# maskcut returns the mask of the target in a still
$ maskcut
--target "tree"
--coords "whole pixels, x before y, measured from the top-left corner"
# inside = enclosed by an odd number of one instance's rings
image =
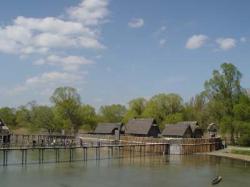
[[[82,124],[82,119],[80,113],[80,108],[81,104],[80,100],[80,96],[77,92],[75,88],[69,87],[58,87],[54,92],[50,99],[51,99],[51,101],[55,106],[55,116],[57,123],[60,123],[62,127],[63,126],[68,129],[73,129],[75,134],[78,130],[78,129]]]
[[[145,109],[146,105],[147,102],[145,98],[137,98],[135,99],[134,99],[130,101],[129,102],[129,107],[127,113],[125,114],[124,121],[126,122],[130,119],[136,118],[140,117],[143,113]]]
[[[8,125],[12,126],[16,126],[16,122],[15,109],[14,109],[7,107],[3,107],[5,108],[1,108],[0,111],[0,119],[1,119]]]
[[[97,121],[97,116],[95,110],[95,108],[89,105],[82,105],[80,108],[80,113],[82,117],[83,121],[83,126],[86,128],[94,129],[96,127]]]
[[[29,127],[31,124],[31,114],[30,110],[29,110],[24,106],[20,106],[16,111],[16,122],[18,127]]]
[[[163,122],[167,115],[168,115],[181,112],[183,108],[182,102],[182,98],[179,95],[175,94],[167,94],[161,93],[163,94],[158,94],[152,97],[147,103],[144,111],[143,114],[144,117],[151,117],[155,119],[159,124]]]
[[[47,130],[49,134],[50,134],[57,130],[58,127],[57,126],[55,122],[55,119],[53,111],[50,107],[46,106],[37,106],[33,108],[32,112],[32,116],[31,120],[34,125],[38,128],[43,128]]]
[[[213,121],[208,113],[208,103],[204,93],[203,92],[199,94],[198,94],[194,97],[187,103],[185,105],[183,113],[183,117],[185,121],[198,121],[201,126],[205,129],[209,123],[210,119],[211,120]]]
[[[125,106],[118,104],[112,104],[114,105],[101,106],[100,109],[100,113],[99,111],[100,116],[100,120],[103,122],[121,122],[123,119],[126,112],[127,111]]]
[[[235,103],[236,105],[239,101],[240,96],[242,93],[242,88],[240,84],[240,82],[242,75],[237,68],[233,64],[229,63],[223,63],[220,70],[215,70],[214,69],[213,74],[211,79],[205,82],[205,89],[206,95],[210,101],[216,102],[217,103],[221,106],[223,111],[225,115],[220,120],[225,128],[226,132],[230,131],[231,141],[233,143],[234,143],[234,139],[235,127],[233,123],[234,114],[233,110]]]

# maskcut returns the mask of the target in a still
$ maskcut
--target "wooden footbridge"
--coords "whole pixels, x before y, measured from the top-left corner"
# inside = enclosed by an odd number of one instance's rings
[[[0,153],[2,156],[2,162],[0,165],[4,166],[11,165],[16,165],[37,164],[50,163],[71,162],[78,161],[99,160],[104,159],[121,158],[128,157],[145,156],[154,155],[167,154],[168,148],[168,144],[164,143],[147,143],[143,144],[124,144],[102,145],[93,145],[71,146],[64,146],[42,147],[12,147],[0,148]]]
[[[122,137],[118,140],[113,136],[101,136],[85,135],[77,137],[73,136],[49,135],[13,135],[9,144],[3,144],[0,148],[0,165],[4,166],[11,165],[41,164],[46,163],[54,163],[67,162],[95,160],[131,157],[152,156],[166,154],[190,154],[204,152],[210,152],[221,148],[221,138],[203,139],[184,139],[168,140],[160,138],[132,137],[126,136]]]

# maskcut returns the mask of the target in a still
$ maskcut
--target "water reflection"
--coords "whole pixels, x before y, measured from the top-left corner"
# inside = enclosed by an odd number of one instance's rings
[[[250,186],[250,167],[243,162],[227,159],[208,156],[193,155],[189,156],[172,155],[170,156],[130,157],[111,159],[95,160],[91,160],[87,162],[79,162],[55,164],[33,165],[28,165],[24,167],[16,166],[0,167],[0,186],[9,187],[7,186],[31,187],[35,186],[40,187],[48,186],[57,187],[76,187],[80,186],[97,187],[123,187],[127,186],[144,187],[160,187],[164,186],[177,187],[191,187],[210,186],[211,179],[217,174],[223,176],[223,181],[217,186],[227,187],[240,186]]]

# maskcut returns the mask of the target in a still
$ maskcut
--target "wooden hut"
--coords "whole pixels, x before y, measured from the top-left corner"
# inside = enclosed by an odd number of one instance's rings
[[[10,143],[10,131],[9,129],[3,121],[3,120],[0,119],[0,143],[2,144],[6,144]]]
[[[123,125],[122,123],[99,123],[95,129],[96,130],[92,133],[95,134],[111,135],[115,135],[117,131],[119,134],[122,133]]]
[[[149,119],[133,119],[128,122],[125,127],[125,134],[128,135],[140,136],[149,137],[157,137],[160,132],[159,126],[157,125],[155,120],[151,118],[147,118]]]
[[[192,130],[189,124],[168,124],[170,125],[166,125],[164,130],[163,131],[161,135],[165,137],[174,138],[192,138],[193,136]]]
[[[215,123],[212,123],[208,125],[207,130],[210,136],[211,137],[215,137],[217,135],[218,127]]]
[[[203,131],[201,127],[200,129],[199,123],[196,121],[184,121],[182,122],[177,123],[179,124],[183,124],[190,125],[190,126],[192,130],[192,138],[202,138],[203,134]]]

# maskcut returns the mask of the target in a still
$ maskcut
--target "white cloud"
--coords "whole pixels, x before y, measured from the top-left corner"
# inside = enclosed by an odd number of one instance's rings
[[[159,44],[162,48],[166,43],[166,39],[160,39]]]
[[[139,28],[143,26],[144,24],[144,20],[141,18],[133,18],[133,20],[132,18],[128,24],[129,27],[134,28]]]
[[[85,33],[90,35],[93,34],[89,28],[83,26],[81,23],[63,20],[58,18],[53,17],[37,18],[31,18],[20,16],[18,16],[14,21],[14,25],[25,28],[28,30],[30,30],[42,32],[47,32],[59,34],[70,34]]]
[[[236,45],[236,40],[232,38],[218,38],[217,40],[216,38],[216,43],[218,44],[220,49],[224,50],[228,50],[235,47]]]
[[[205,35],[199,34],[201,35],[194,35],[189,38],[186,43],[186,48],[189,49],[196,49],[202,47],[208,39],[209,38]]]
[[[100,49],[106,48],[99,40],[100,36],[100,28],[99,26],[108,14],[108,0],[83,0],[78,6],[69,8],[67,11],[68,15],[64,16],[64,18],[51,17],[37,18],[18,16],[13,20],[12,24],[0,27],[0,52],[21,55],[28,55],[36,53],[40,54],[51,51],[53,49],[59,50],[63,48],[77,48]]]
[[[51,55],[46,58],[40,59],[34,62],[35,65],[46,65],[46,64],[54,66],[58,66],[62,67],[64,71],[75,71],[79,70],[80,66],[88,64],[92,64],[95,63],[91,60],[84,58],[86,57],[78,56],[69,56],[63,57],[55,55]]]
[[[108,7],[109,3],[109,0],[83,0],[76,6],[70,7],[58,17],[45,17],[39,18],[19,16],[13,19],[11,23],[7,25],[0,26],[0,53],[5,53],[18,56],[27,60],[32,60],[34,65],[45,65],[49,66],[50,71],[41,73],[28,78],[25,81],[14,88],[6,89],[6,94],[17,94],[27,92],[40,94],[43,93],[49,93],[59,86],[66,86],[81,87],[85,80],[86,71],[81,68],[87,64],[93,64],[93,61],[82,56],[75,56],[75,50],[81,50],[81,54],[84,53],[84,49],[93,50],[100,49],[104,49],[105,47],[100,40],[101,36],[101,26],[106,20],[109,13]]]
[[[84,24],[84,25],[88,25],[92,26],[93,25],[97,25],[103,22],[106,17],[109,13],[107,6],[108,6],[109,0],[83,0],[78,6],[72,7],[70,7],[67,11],[67,12],[71,19],[76,20]]]
[[[80,72],[76,73],[52,71],[50,72],[46,72],[39,75],[28,78],[27,78],[23,84],[19,85],[12,89],[9,89],[7,93],[9,95],[16,95],[24,92],[30,90],[39,94],[43,95],[43,93],[52,93],[52,92],[56,87],[63,86],[79,86],[79,83],[83,84],[86,73],[87,72]]]

